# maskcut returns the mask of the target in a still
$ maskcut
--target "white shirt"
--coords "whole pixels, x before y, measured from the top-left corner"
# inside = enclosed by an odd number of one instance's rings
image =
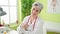
[[[34,19],[31,25],[30,20],[28,23],[29,27],[27,29],[28,31],[32,31],[34,26],[33,27],[34,23]]]
[[[37,17],[37,21],[36,21],[34,30],[32,31],[25,31],[25,33],[23,34],[43,34],[43,23],[44,23],[42,19],[39,17]],[[24,18],[23,23],[26,23],[28,21],[29,17],[30,16],[28,16]],[[21,31],[19,30],[20,28],[20,25],[17,30],[19,32]],[[30,29],[30,28],[31,27],[27,28]]]

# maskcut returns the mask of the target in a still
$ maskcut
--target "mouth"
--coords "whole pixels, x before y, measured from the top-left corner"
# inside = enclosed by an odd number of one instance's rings
[[[35,15],[37,14],[32,14]]]

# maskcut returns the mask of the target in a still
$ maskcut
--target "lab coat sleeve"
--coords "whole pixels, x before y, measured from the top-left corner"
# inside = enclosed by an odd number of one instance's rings
[[[22,31],[21,29],[22,29],[22,24],[27,22],[28,16],[23,19],[22,23],[18,26],[17,30],[20,33]],[[21,30],[21,31],[20,30]]]
[[[43,21],[38,21],[38,22],[34,30],[34,34],[43,34]]]
[[[43,28],[43,34],[47,34],[46,23],[44,23]]]
[[[39,17],[38,18],[35,28],[33,32],[35,33],[33,34],[43,34],[44,33],[43,30],[44,20]]]

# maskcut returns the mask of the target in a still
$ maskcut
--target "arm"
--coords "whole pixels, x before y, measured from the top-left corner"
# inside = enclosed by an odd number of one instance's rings
[[[22,29],[23,24],[27,22],[27,20],[28,16],[26,17],[25,17],[20,25],[18,26],[17,30],[20,34],[20,30]]]
[[[34,30],[34,34],[43,34],[43,21],[41,20],[39,20],[36,25],[35,29]]]

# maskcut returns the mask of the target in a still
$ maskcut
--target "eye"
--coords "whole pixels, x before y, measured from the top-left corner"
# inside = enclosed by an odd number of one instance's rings
[[[35,10],[35,8],[32,9]]]

